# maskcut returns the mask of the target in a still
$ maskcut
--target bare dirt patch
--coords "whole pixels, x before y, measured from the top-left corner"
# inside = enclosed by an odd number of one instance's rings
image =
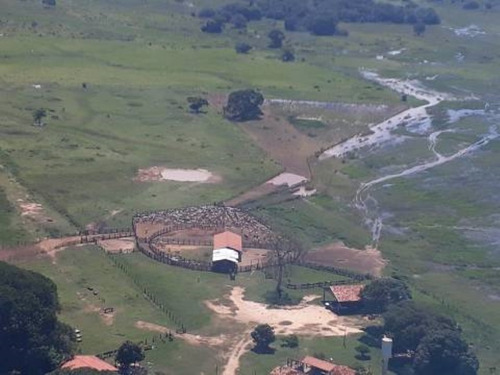
[[[137,175],[133,180],[141,182],[164,181],[188,182],[209,183],[216,183],[221,181],[221,177],[205,169],[197,168],[199,169],[185,169],[169,168],[158,166],[154,166],[144,169],[139,169]]]
[[[347,247],[340,242],[336,243],[330,244],[306,254],[305,260],[312,263],[317,263],[323,265],[349,269],[362,273],[368,273],[376,276],[380,276],[387,262],[382,256],[379,250],[369,247],[364,250],[360,250]]]
[[[134,251],[135,245],[135,239],[132,237],[125,237],[127,238],[103,240],[98,241],[98,245],[102,247],[106,252],[113,253],[130,253]]]
[[[251,121],[240,124],[241,128],[271,157],[282,165],[287,172],[297,174],[308,179],[310,178],[310,171],[306,160],[322,147],[318,142],[299,131],[284,118],[274,115],[269,107],[265,106],[263,111],[264,113],[261,121]]]
[[[213,301],[206,301],[207,307],[216,313],[219,317],[235,321],[249,325],[262,324],[266,323],[275,327],[276,333],[281,335],[292,334],[314,336],[339,336],[348,333],[356,333],[360,332],[360,327],[359,322],[352,318],[340,317],[330,311],[319,305],[309,303],[320,296],[309,296],[302,301],[299,305],[295,306],[279,308],[269,308],[265,304],[244,300],[244,289],[240,287],[236,287],[232,289],[229,299],[235,308],[213,303]],[[293,324],[285,325],[279,325],[284,321],[289,321]]]

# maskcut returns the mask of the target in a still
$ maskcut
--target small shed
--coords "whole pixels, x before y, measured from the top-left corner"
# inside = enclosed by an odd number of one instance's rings
[[[307,356],[301,360],[302,365],[302,369],[304,374],[313,375],[354,375],[356,374],[355,370],[343,365],[339,365],[323,360],[311,356]]]
[[[242,259],[242,240],[241,236],[230,231],[226,231],[214,235],[213,242],[214,244],[212,256],[212,265],[214,271],[235,274],[238,268],[238,264]]]
[[[362,300],[361,293],[365,286],[361,284],[355,285],[335,285],[324,289],[324,295],[323,299],[326,306],[338,314],[354,312],[360,309],[362,305]],[[330,294],[330,298],[326,297]]]

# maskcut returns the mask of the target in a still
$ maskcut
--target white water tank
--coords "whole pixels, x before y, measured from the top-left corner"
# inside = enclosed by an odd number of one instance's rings
[[[392,339],[385,336],[382,339],[382,355],[385,360],[387,360],[392,357],[392,349],[393,341]]]

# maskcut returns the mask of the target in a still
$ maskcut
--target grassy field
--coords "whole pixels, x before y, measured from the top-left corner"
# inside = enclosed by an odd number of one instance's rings
[[[283,24],[267,20],[251,23],[245,32],[229,29],[219,36],[200,33],[200,21],[190,14],[213,1],[180,2],[171,0],[126,1],[70,0],[58,2],[56,9],[43,9],[37,1],[1,0],[0,47],[0,223],[0,245],[12,245],[50,235],[73,232],[92,222],[124,227],[136,211],[223,201],[250,189],[283,169],[239,127],[222,119],[220,109],[211,106],[205,115],[190,115],[185,97],[201,95],[211,99],[240,88],[256,87],[267,97],[378,105],[400,108],[400,95],[360,78],[359,69],[375,69],[385,77],[418,78],[427,86],[463,97],[461,101],[441,103],[433,112],[435,129],[455,128],[456,132],[441,134],[436,150],[446,156],[477,140],[493,123],[473,116],[447,125],[446,109],[498,107],[498,33],[498,6],[490,11],[461,11],[461,3],[433,2],[444,22],[428,28],[422,37],[416,37],[410,25],[347,24],[349,37],[318,38],[304,33],[287,33],[287,43],[295,49],[297,60],[294,64],[281,63],[276,52],[266,48],[268,31]],[[417,299],[457,318],[481,359],[481,374],[498,365],[498,269],[498,141],[494,141],[473,155],[408,178],[395,180],[371,191],[385,220],[380,249],[389,262],[386,273],[406,277],[418,293]],[[192,329],[211,333],[212,318],[202,301],[220,296],[233,285],[246,285],[248,298],[260,301],[275,285],[262,274],[240,275],[234,283],[223,277],[165,267],[136,254],[119,258],[130,271],[128,276],[96,249],[81,249],[60,253],[56,263],[44,259],[24,265],[48,275],[57,282],[63,305],[62,318],[84,331],[83,351],[93,353],[115,347],[126,338],[140,340],[151,334],[133,326],[140,319],[169,326],[175,323],[144,300],[139,284],[146,286]],[[351,159],[312,162],[312,186],[321,192],[310,199],[262,205],[256,211],[285,233],[295,235],[308,249],[339,240],[359,249],[371,242],[370,232],[351,203],[359,184],[433,158],[426,138],[398,128],[403,144],[362,153]],[[152,369],[169,374],[194,374],[218,367],[212,349],[190,346],[177,340],[147,354]],[[305,340],[297,353],[280,348],[275,356],[262,358],[250,353],[243,358],[242,373],[264,372],[288,356],[321,351],[339,361],[354,365],[354,358],[335,340]],[[138,169],[153,166],[180,168],[204,168],[223,177],[219,184],[134,181]],[[348,135],[379,118],[333,114],[323,120],[329,127],[324,130],[318,122],[294,122],[297,129],[310,138],[328,143],[330,134]],[[292,267],[286,276],[293,282],[325,281],[333,275]],[[118,309],[111,326],[94,310],[102,305],[101,297]],[[48,109],[45,128],[34,128],[32,114],[36,108]],[[235,42],[245,41],[256,47],[247,57],[234,53]],[[38,215],[23,215],[22,203],[40,203],[43,209]],[[456,33],[472,24],[479,25],[482,33],[475,36]],[[99,299],[85,288],[91,282],[99,291]],[[278,113],[284,118],[317,113]],[[410,97],[409,106],[422,104]],[[197,364],[185,359],[198,358]]]
[[[231,281],[224,275],[189,271],[157,263],[138,253],[116,256],[114,261],[95,246],[65,250],[59,253],[55,259],[47,258],[21,263],[23,267],[37,271],[49,277],[57,284],[61,305],[61,319],[82,332],[83,340],[78,349],[83,353],[99,353],[114,349],[127,339],[135,341],[146,341],[151,344],[156,336],[155,349],[147,352],[145,364],[155,371],[161,371],[166,374],[190,374],[211,371],[217,366],[221,369],[225,363],[220,358],[220,349],[207,346],[190,345],[181,339],[164,342],[159,341],[157,332],[140,329],[136,325],[139,320],[168,327],[174,331],[178,324],[177,318],[184,324],[189,333],[203,334],[217,337],[221,332],[234,333],[235,327],[229,327],[207,309],[203,302],[210,299],[221,298],[233,286],[238,285],[246,287],[245,298],[265,303],[264,294],[275,287],[275,281],[265,278],[264,273],[239,274],[236,281]],[[291,282],[300,283],[343,279],[333,274],[292,266],[286,271],[286,276]],[[280,348],[276,355],[261,363],[263,357],[250,354],[248,359],[244,359],[244,365],[255,370],[261,366],[277,366],[293,352]],[[301,351],[295,354],[310,353],[314,350],[330,355],[329,343],[342,344],[338,339],[324,339],[316,340],[304,338]],[[173,315],[166,314],[142,296],[144,289],[155,298],[155,302],[164,304]],[[322,294],[319,290],[293,291],[289,294],[295,299],[311,293]],[[108,316],[99,311],[105,307],[114,307],[114,314]],[[349,350],[353,356],[352,347],[356,340],[348,336]],[[188,359],[194,356],[200,360],[193,365]],[[378,355],[378,349],[373,348],[374,356]],[[123,265],[122,270],[117,264]]]

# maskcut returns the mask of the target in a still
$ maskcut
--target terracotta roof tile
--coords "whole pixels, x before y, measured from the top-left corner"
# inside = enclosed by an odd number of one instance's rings
[[[88,355],[77,355],[71,360],[63,364],[61,368],[65,369],[69,369],[71,370],[81,368],[89,368],[94,369],[100,371],[118,371],[117,368],[102,360],[97,357]]]
[[[338,302],[356,302],[361,300],[361,292],[365,285],[339,285],[335,286],[330,286],[331,291]]]
[[[214,235],[213,240],[214,245],[214,249],[227,248],[231,248],[238,251],[242,252],[242,240],[241,236],[237,234],[230,231],[224,231],[226,232],[219,233]]]

